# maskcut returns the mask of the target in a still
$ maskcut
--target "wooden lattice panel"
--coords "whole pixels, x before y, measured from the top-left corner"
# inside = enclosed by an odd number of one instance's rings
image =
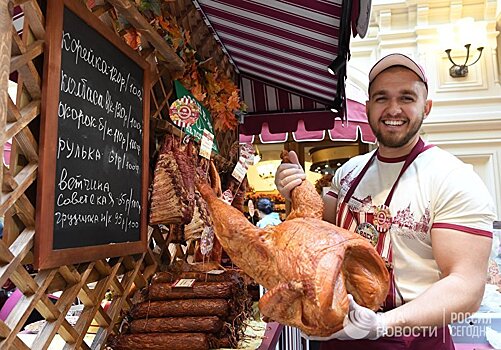
[[[36,180],[39,163],[39,137],[45,21],[44,12],[45,1],[17,0],[10,2],[0,1],[0,127],[1,133],[0,154],[8,140],[13,141],[9,164],[4,164],[0,179],[2,186],[0,213],[4,218],[3,236],[0,242],[0,287],[9,281],[23,294],[6,319],[0,321],[0,349],[47,349],[57,336],[61,338],[65,349],[99,349],[103,347],[109,334],[118,332],[120,316],[130,308],[133,293],[146,285],[161,264],[169,263],[177,259],[186,259],[187,251],[178,247],[173,251],[168,251],[169,237],[157,228],[150,228],[148,252],[132,256],[124,256],[39,271],[32,270],[36,207]],[[155,147],[155,135],[173,131],[165,122],[168,114],[168,101],[173,92],[172,81],[183,74],[184,64],[129,0],[80,1],[89,5],[93,14],[119,35],[123,35],[113,19],[117,13],[124,17],[142,36],[140,53],[152,66],[151,107],[152,128],[158,127],[158,133],[152,132],[151,149]],[[173,14],[184,28],[193,32],[194,45],[203,57],[211,57],[228,76],[234,77],[234,70],[190,0],[179,0],[168,4]],[[31,346],[26,345],[19,336],[29,317],[36,310],[46,322],[42,325]],[[216,135],[223,156],[237,138],[237,132]],[[22,35],[17,32],[12,23],[12,11],[17,5],[25,14]],[[70,322],[66,317],[76,299],[82,303],[80,316]],[[84,340],[85,334],[97,325],[97,332],[90,346]],[[100,305],[106,294],[112,295],[111,305],[106,310]],[[18,83],[12,85],[10,97],[8,93],[9,79]],[[54,302],[48,294],[59,293],[59,298]],[[155,58],[161,54],[162,62]]]
[[[125,256],[40,271],[32,271],[29,264],[33,261],[33,248],[35,232],[36,182],[39,150],[38,145],[39,135],[43,56],[45,30],[44,9],[35,1],[20,0],[11,2],[0,1],[0,104],[1,154],[6,140],[12,140],[10,163],[4,166],[0,178],[2,182],[2,194],[0,202],[0,213],[4,218],[3,238],[0,242],[0,285],[10,281],[23,295],[5,320],[0,320],[0,349],[26,349],[30,348],[18,336],[29,316],[36,309],[46,321],[33,341],[32,348],[47,349],[57,334],[65,343],[64,349],[102,349],[109,334],[118,332],[118,322],[122,313],[131,306],[130,297],[134,291],[145,286],[162,261],[171,261],[174,256],[165,248],[167,244],[166,237],[158,229],[150,230],[150,244],[147,253],[131,256]],[[162,97],[157,101],[151,100],[153,118],[166,111],[166,103],[172,91],[171,79],[181,74],[184,68],[182,62],[128,0],[112,0],[108,2],[91,0],[93,13],[111,28],[116,29],[109,11],[116,11],[129,20],[143,36],[141,55],[151,63],[156,63],[155,56],[158,52],[165,58],[169,58],[169,64],[152,65],[154,87]],[[18,34],[12,24],[12,9],[19,5],[24,14],[24,25],[22,35]],[[65,318],[77,297],[83,304],[81,314],[73,325]],[[85,344],[84,337],[92,324],[99,326],[92,345]],[[111,305],[106,310],[100,305],[106,293],[113,295]],[[12,86],[12,96],[8,96],[9,77],[18,83]],[[51,301],[48,295],[55,292],[61,293],[56,302]],[[155,252],[150,247],[156,247]]]

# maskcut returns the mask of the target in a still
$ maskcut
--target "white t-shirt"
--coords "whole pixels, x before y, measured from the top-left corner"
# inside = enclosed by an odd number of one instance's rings
[[[433,256],[430,233],[432,228],[448,228],[473,234],[492,237],[492,226],[495,219],[495,208],[491,197],[482,181],[470,165],[465,164],[455,157],[437,147],[431,147],[418,155],[399,180],[389,207],[393,217],[392,225],[389,231],[393,247],[393,263],[396,284],[405,301],[411,301],[440,278],[440,272]],[[348,203],[351,210],[357,212],[372,212],[373,207],[384,203],[405,161],[405,157],[390,159],[377,156],[365,174]],[[352,158],[337,171],[332,181],[332,191],[337,198],[338,210],[350,186],[372,155],[373,152]]]

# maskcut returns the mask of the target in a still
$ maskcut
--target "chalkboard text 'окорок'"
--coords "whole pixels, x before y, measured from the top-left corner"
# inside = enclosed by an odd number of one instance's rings
[[[135,62],[108,41],[97,31],[90,36],[90,28],[77,15],[65,8],[64,13],[61,52],[60,82],[58,87],[59,97],[57,108],[58,132],[56,143],[55,203],[53,245],[54,249],[137,241],[140,235],[141,217],[143,142],[143,69]]]

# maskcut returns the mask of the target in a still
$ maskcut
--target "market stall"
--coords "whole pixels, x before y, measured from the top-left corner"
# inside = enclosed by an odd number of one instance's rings
[[[2,5],[1,13],[4,18],[2,56],[9,81],[1,81],[4,106],[2,117],[2,139],[13,144],[1,178],[7,183],[2,200],[3,234],[1,283],[9,302],[2,317],[2,348],[26,349],[35,344],[48,348],[52,343],[81,348],[101,348],[107,343],[109,334],[119,334],[119,322],[130,308],[132,295],[148,286],[152,275],[163,267],[194,254],[194,246],[186,251],[184,238],[177,241],[169,231],[149,223],[149,197],[154,188],[150,186],[162,142],[168,134],[180,144],[188,131],[171,123],[169,108],[182,89],[174,87],[176,81],[203,95],[211,88],[209,108],[213,121],[204,128],[212,127],[214,150],[222,164],[229,161],[230,146],[236,141],[236,124],[225,113],[239,108],[238,94],[232,104],[227,101],[236,88],[231,81],[233,73],[228,61],[205,26],[198,26],[203,21],[191,3],[168,3],[168,13],[138,7],[130,1],[47,2],[26,1],[11,8]],[[201,85],[196,73],[202,67],[212,71],[209,85]],[[13,33],[10,26],[13,14],[22,19]],[[199,144],[201,140],[192,127],[190,137]],[[186,231],[201,235],[196,224]],[[203,215],[195,210],[194,214],[198,219]],[[218,102],[226,107],[216,110]],[[217,82],[223,87],[214,91]],[[111,299],[104,303],[106,294]]]
[[[9,156],[0,175],[3,191],[0,207],[4,225],[0,249],[0,281],[7,299],[14,295],[0,321],[0,348],[17,349],[62,347],[87,349],[141,347],[160,341],[173,346],[169,349],[237,347],[241,341],[249,341],[248,329],[259,329],[250,339],[271,348],[276,342],[280,328],[275,324],[267,327],[251,308],[256,281],[232,264],[210,229],[212,218],[194,184],[198,181],[210,181],[213,190],[241,213],[246,191],[245,167],[251,151],[239,145],[236,113],[246,109],[236,84],[238,74],[229,57],[206,24],[207,16],[190,1],[70,0],[35,1],[29,0],[0,4],[0,58],[6,64],[0,65],[2,149],[9,144]],[[13,15],[22,19],[13,30]],[[189,267],[175,269],[182,261]],[[340,88],[335,84],[328,87],[334,92]]]

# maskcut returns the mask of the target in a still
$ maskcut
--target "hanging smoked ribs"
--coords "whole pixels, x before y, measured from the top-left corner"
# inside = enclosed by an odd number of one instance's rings
[[[187,145],[180,145],[181,142],[168,133],[163,143],[154,172],[153,189],[151,200],[150,217],[150,224],[189,224],[193,218],[195,199],[194,191],[195,161],[197,160],[192,155],[192,144],[191,140]]]

